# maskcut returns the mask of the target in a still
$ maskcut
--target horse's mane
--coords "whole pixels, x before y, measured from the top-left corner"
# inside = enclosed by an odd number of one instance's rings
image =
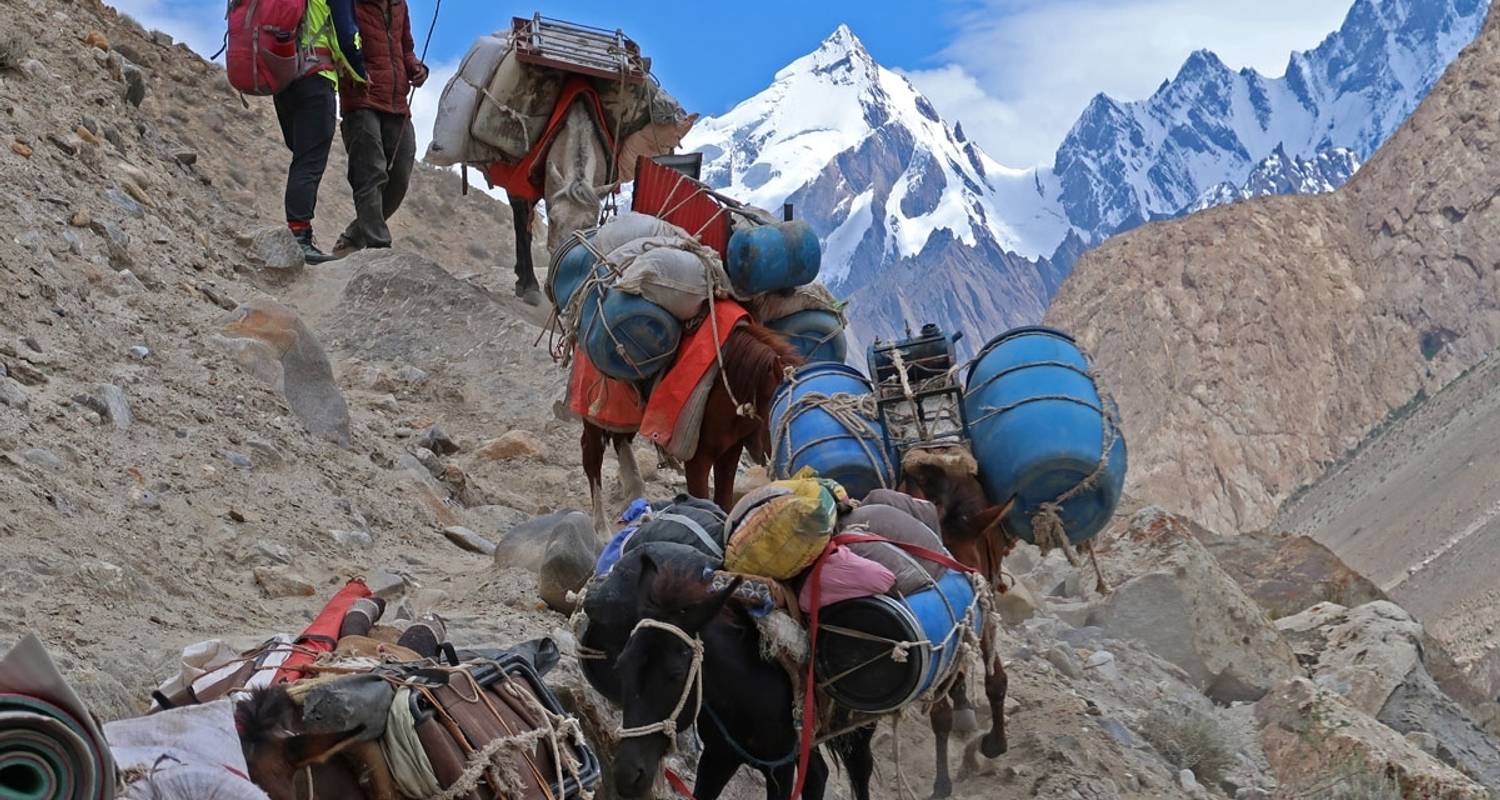
[[[284,686],[273,686],[254,690],[247,699],[239,702],[235,708],[235,722],[243,740],[250,744],[265,744],[270,743],[293,709],[293,701]]]
[[[796,349],[781,335],[761,324],[751,321],[737,327],[731,332],[724,345],[724,370],[729,389],[739,402],[754,402],[759,411],[764,411],[769,404],[772,394],[781,381],[783,371],[788,367],[801,366],[803,360]]]

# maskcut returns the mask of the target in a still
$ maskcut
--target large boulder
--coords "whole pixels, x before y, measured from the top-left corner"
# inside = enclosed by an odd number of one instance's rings
[[[1388,598],[1375,584],[1351,568],[1330,550],[1310,537],[1259,532],[1232,536],[1204,536],[1202,541],[1222,567],[1239,582],[1242,588],[1273,617],[1290,616],[1321,602],[1331,602],[1350,607]]]
[[[1302,613],[1277,621],[1277,626],[1288,637],[1300,661],[1306,665],[1314,683],[1345,698],[1351,705],[1401,734],[1426,734],[1435,744],[1431,753],[1444,763],[1460,770],[1493,791],[1500,791],[1500,749],[1461,706],[1440,688],[1423,663],[1423,626],[1407,612],[1389,601],[1378,601],[1350,609],[1331,603],[1318,604]]]
[[[1154,506],[1139,510],[1122,533],[1101,543],[1100,562],[1114,591],[1092,604],[1086,620],[1116,638],[1137,640],[1159,656],[1183,669],[1200,690],[1215,701],[1226,702],[1256,700],[1278,683],[1302,674],[1294,654],[1265,613],[1217,563],[1195,536],[1190,522]]]
[[[1259,730],[1258,737],[1284,797],[1402,797],[1429,800],[1480,800],[1491,796],[1485,788],[1411,743],[1406,737],[1359,710],[1344,697],[1303,677],[1278,685],[1255,705],[1255,717]]]
[[[494,552],[495,565],[501,569],[519,567],[536,573],[540,597],[551,609],[570,614],[576,605],[568,599],[569,593],[579,591],[592,575],[602,547],[594,531],[591,516],[575,510],[564,510],[534,518],[515,526],[500,539]]]

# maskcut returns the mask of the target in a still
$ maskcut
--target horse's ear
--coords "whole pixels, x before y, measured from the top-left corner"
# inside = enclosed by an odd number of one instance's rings
[[[643,550],[640,555],[638,589],[638,615],[642,617],[651,616],[655,610],[651,598],[653,594],[651,589],[660,574],[660,567],[652,557]]]
[[[1003,504],[989,507],[980,513],[976,518],[976,527],[984,537],[994,537],[998,540],[1003,540],[1005,533],[1003,527],[1004,519],[1013,507],[1016,499],[1012,498]]]
[[[686,622],[690,630],[699,631],[717,616],[745,579],[737,574],[724,588],[714,593],[693,608]]]

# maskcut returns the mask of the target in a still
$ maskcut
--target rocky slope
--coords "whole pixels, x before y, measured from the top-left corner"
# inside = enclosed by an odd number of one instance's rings
[[[1488,696],[1500,695],[1500,658],[1493,621],[1500,606],[1500,591],[1494,586],[1496,540],[1500,535],[1496,497],[1500,487],[1500,444],[1495,420],[1500,417],[1500,360],[1490,357],[1424,402],[1393,419],[1343,462],[1284,505],[1274,524],[1318,538],[1371,578],[1426,623]]]
[[[1132,445],[1131,491],[1182,510],[1220,530],[1250,530],[1266,524],[1280,503],[1360,441],[1371,428],[1422,390],[1435,391],[1500,343],[1495,271],[1497,214],[1490,202],[1500,171],[1488,153],[1497,136],[1487,89],[1500,73],[1500,27],[1492,18],[1408,121],[1344,188],[1329,195],[1257,199],[1138,229],[1090,252],[1065,284],[1046,320],[1081,335],[1117,396]]]
[[[364,574],[408,611],[439,610],[459,644],[506,643],[550,633],[570,648],[565,617],[542,606],[552,574],[509,548],[531,516],[584,504],[575,426],[551,415],[563,376],[540,347],[537,312],[486,286],[508,287],[504,233],[474,248],[474,230],[503,231],[504,217],[486,197],[459,198],[452,175],[424,171],[398,224],[399,246],[311,269],[281,268],[275,233],[282,156],[263,101],[244,109],[211,65],[136,28],[92,0],[0,0],[0,17],[18,21],[30,50],[0,75],[0,324],[0,649],[27,630],[39,633],[94,711],[107,719],[139,712],[150,686],[173,672],[181,646],[215,636],[244,641],[301,627],[343,579]],[[1121,524],[1102,557],[1115,594],[1096,598],[1078,571],[1025,550],[1010,562],[1019,581],[998,610],[1007,623],[1001,650],[1011,672],[1010,752],[998,761],[958,769],[960,798],[1088,797],[1263,798],[1307,779],[1286,737],[1319,721],[1299,711],[1303,691],[1347,725],[1319,756],[1342,770],[1332,779],[1356,788],[1389,775],[1436,797],[1474,797],[1488,779],[1486,742],[1471,716],[1422,681],[1431,667],[1410,657],[1408,624],[1383,663],[1396,664],[1350,700],[1338,686],[1340,648],[1318,632],[1380,630],[1349,591],[1336,567],[1306,560],[1288,569],[1316,588],[1294,600],[1234,571],[1246,558],[1217,560],[1184,520],[1153,510]],[[876,797],[897,796],[903,781],[924,790],[932,778],[931,740],[917,715],[879,734]],[[1272,624],[1260,597],[1298,606],[1333,600],[1352,606],[1287,635]],[[670,496],[682,481],[640,452],[652,495]],[[324,194],[324,235],[348,208],[333,171]],[[765,794],[755,777],[740,776],[726,796],[736,800]],[[568,662],[552,678],[571,697],[579,678]],[[147,91],[140,107],[129,102],[133,69]],[[1457,752],[1428,741],[1455,732],[1464,736]],[[464,549],[485,547],[501,540],[498,559]]]

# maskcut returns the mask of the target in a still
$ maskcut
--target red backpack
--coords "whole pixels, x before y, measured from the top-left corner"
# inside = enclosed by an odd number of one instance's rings
[[[307,0],[229,0],[227,17],[226,68],[231,85],[244,94],[261,95],[276,94],[301,77],[326,67],[328,59],[301,47],[301,30],[307,7]]]

